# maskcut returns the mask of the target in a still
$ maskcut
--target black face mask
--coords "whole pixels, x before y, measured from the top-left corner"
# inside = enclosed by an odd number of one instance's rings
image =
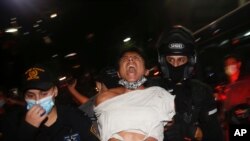
[[[175,83],[181,82],[184,78],[184,73],[185,67],[188,65],[186,64],[176,67],[174,67],[170,64],[168,64],[169,72],[169,76],[171,80]]]

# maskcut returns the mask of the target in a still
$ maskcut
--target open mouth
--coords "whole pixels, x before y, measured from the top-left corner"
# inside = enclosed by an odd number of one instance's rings
[[[129,65],[127,68],[127,69],[129,73],[133,73],[137,70],[136,69],[134,65]]]

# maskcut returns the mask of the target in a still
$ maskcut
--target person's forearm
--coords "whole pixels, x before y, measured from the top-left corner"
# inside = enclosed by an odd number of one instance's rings
[[[86,103],[89,99],[89,98],[85,96],[80,93],[75,89],[69,89],[70,94],[78,101],[79,101],[81,105],[82,104]]]

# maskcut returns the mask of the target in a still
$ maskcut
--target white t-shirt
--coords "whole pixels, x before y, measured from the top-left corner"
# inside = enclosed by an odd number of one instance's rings
[[[107,141],[115,134],[122,131],[137,131],[144,134],[146,139],[148,136],[156,138],[159,141],[163,140],[164,125],[166,125],[168,121],[171,121],[175,113],[174,106],[174,96],[172,95],[164,89],[160,87],[155,86],[151,87],[141,90],[137,90],[133,91],[117,96],[105,101],[94,108],[98,121],[98,127],[100,131],[101,141]]]

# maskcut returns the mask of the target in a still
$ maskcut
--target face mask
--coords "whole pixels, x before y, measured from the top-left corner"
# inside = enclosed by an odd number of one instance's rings
[[[50,112],[52,109],[54,105],[54,99],[53,101],[52,96],[47,96],[49,97],[46,97],[37,101],[33,100],[26,100],[27,104],[27,108],[28,110],[34,106],[36,104],[38,104],[45,110],[46,114],[50,113]]]
[[[225,67],[225,73],[228,75],[233,75],[234,74],[238,71],[237,66],[238,65],[228,65],[230,66]]]
[[[139,87],[147,81],[147,79],[143,76],[142,78],[137,81],[133,82],[129,82],[123,79],[119,80],[119,84],[127,88],[128,89],[133,90]]]
[[[0,107],[1,109],[4,105],[5,104],[5,100],[3,99],[1,99],[0,102]]]
[[[183,80],[184,78],[184,72],[186,65],[186,64],[181,66],[175,67],[173,67],[170,63],[169,65],[169,75],[171,79],[174,83],[177,83]]]

